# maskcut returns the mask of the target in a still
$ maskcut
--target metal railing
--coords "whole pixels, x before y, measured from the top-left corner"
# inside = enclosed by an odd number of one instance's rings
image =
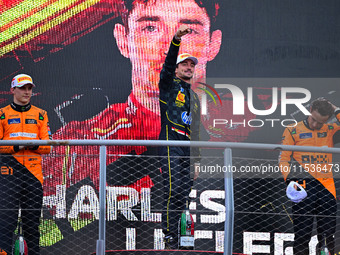
[[[182,141],[139,140],[55,140],[51,141],[45,140],[16,141],[2,140],[0,142],[0,146],[19,145],[23,145],[30,146],[34,145],[69,146],[100,146],[100,169],[99,192],[99,231],[96,250],[96,254],[101,255],[105,255],[105,226],[106,198],[106,146],[160,146],[189,147],[212,148],[224,148],[224,164],[227,168],[232,166],[232,149],[252,149],[263,150],[296,151],[311,152],[334,153],[340,154],[340,148],[319,147],[305,146],[295,146],[272,144],[250,143],[218,142]],[[226,171],[224,174],[226,215],[224,227],[224,255],[230,255],[233,251],[234,210],[234,200],[233,177],[232,171]]]

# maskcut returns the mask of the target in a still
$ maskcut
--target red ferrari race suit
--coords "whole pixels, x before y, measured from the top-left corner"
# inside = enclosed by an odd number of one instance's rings
[[[40,254],[39,249],[39,227],[43,194],[42,183],[43,185],[43,176],[41,164],[41,154],[46,154],[50,152],[51,146],[34,146],[19,150],[19,146],[0,146],[0,160],[1,164],[0,183],[0,250],[2,249],[11,255],[12,235],[17,226],[19,205],[21,209],[21,216],[23,224],[23,230],[27,243],[30,254]],[[43,110],[31,105],[21,106],[13,103],[1,109],[0,110],[0,136],[1,140],[49,140],[51,134],[49,129],[47,113]]]
[[[293,203],[292,207],[295,237],[294,246],[294,254],[309,254],[309,242],[312,234],[314,215],[316,215],[318,240],[323,240],[323,235],[326,234],[328,248],[330,249],[331,254],[334,254],[334,238],[336,223],[336,214],[337,210],[336,201],[336,192],[332,170],[335,166],[332,161],[332,154],[328,153],[310,152],[301,152],[283,151],[280,156],[280,168],[286,182],[296,181],[304,187],[307,192],[307,197],[299,203]],[[324,124],[321,129],[317,130],[309,129],[308,120],[300,121],[295,127],[287,127],[283,133],[282,142],[283,145],[318,146],[324,146],[333,147],[336,143],[340,142],[340,126],[336,124]],[[335,114],[338,120],[340,119],[340,111],[336,111]],[[318,247],[320,248],[322,244],[320,241]]]
[[[82,139],[131,139],[135,140],[158,139],[160,127],[160,119],[159,115],[145,108],[130,94],[126,103],[113,104],[105,110],[92,118],[84,121],[73,121],[57,131],[53,136],[53,140]],[[44,163],[49,170],[46,174],[44,191],[44,195],[49,195],[54,194],[56,185],[64,184],[68,187],[90,176],[97,189],[99,184],[99,146],[55,146],[52,153],[52,157],[48,158]],[[147,148],[142,146],[108,146],[107,149],[107,172],[107,183],[115,185],[133,185],[139,192],[142,187],[151,187],[153,184],[145,168],[139,170],[123,167],[112,169],[113,163],[126,154],[134,154],[139,155],[147,152]],[[133,162],[134,167],[139,167],[138,164]]]

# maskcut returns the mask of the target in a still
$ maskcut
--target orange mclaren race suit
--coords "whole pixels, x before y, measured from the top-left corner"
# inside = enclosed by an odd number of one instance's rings
[[[336,213],[337,209],[336,202],[336,193],[332,170],[337,166],[332,161],[332,154],[328,153],[314,152],[302,152],[282,151],[280,158],[280,169],[287,184],[291,181],[296,181],[304,187],[307,192],[307,197],[299,203],[293,203],[292,208],[295,238],[294,239],[294,254],[298,255],[309,254],[309,242],[312,234],[314,215],[316,215],[317,223],[317,231],[319,243],[318,248],[322,245],[320,240],[323,240],[323,236],[326,235],[328,248],[330,249],[331,254],[334,254],[334,238],[336,223]],[[287,127],[283,133],[282,142],[283,145],[318,146],[324,146],[333,147],[336,143],[340,142],[340,126],[336,124],[325,124],[318,130],[309,128],[307,119],[300,122],[294,127]],[[334,113],[338,120],[340,119],[340,109]]]
[[[160,140],[176,140],[183,141],[198,140],[199,135],[200,113],[200,103],[197,94],[191,89],[191,85],[175,76],[176,63],[180,42],[173,38],[161,72],[159,85],[160,93],[161,125],[161,131],[159,137]],[[172,238],[176,244],[178,229],[178,221],[182,212],[185,208],[186,201],[188,198],[192,184],[190,176],[190,157],[191,153],[197,157],[199,153],[198,148],[180,147],[159,147],[159,154],[161,157],[161,165],[163,181],[164,197],[164,201],[162,218],[163,230],[166,239]]]
[[[12,235],[17,226],[18,214],[18,209],[21,208],[21,216],[23,224],[23,231],[28,247],[30,255],[35,254],[39,254],[39,222],[41,211],[43,192],[42,186],[43,182],[43,177],[41,165],[41,154],[46,154],[50,152],[51,146],[34,146],[19,150],[19,146],[0,146],[0,161],[1,165],[0,184],[0,246],[7,254],[11,254]],[[51,133],[49,129],[47,112],[30,104],[23,106],[13,103],[1,109],[0,110],[0,138],[3,140],[49,140]]]

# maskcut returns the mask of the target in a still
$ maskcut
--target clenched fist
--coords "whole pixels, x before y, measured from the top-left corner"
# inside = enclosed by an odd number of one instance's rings
[[[180,38],[185,35],[189,33],[191,33],[191,29],[189,28],[187,28],[189,27],[185,25],[181,25],[178,29],[175,35],[178,38]]]

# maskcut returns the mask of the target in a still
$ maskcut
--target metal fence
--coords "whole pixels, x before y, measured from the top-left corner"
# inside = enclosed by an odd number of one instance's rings
[[[96,254],[104,254],[107,249],[113,247],[107,247],[107,223],[112,231],[119,226],[111,222],[119,220],[118,211],[128,220],[124,224],[126,245],[121,249],[133,250],[138,248],[137,242],[146,243],[146,239],[136,237],[136,228],[143,232],[149,225],[155,225],[153,232],[153,249],[164,249],[160,224],[160,213],[161,209],[150,205],[152,196],[148,187],[156,185],[156,181],[145,178],[146,174],[137,174],[154,164],[157,169],[156,163],[158,159],[156,154],[143,156],[138,153],[134,155],[111,155],[107,150],[108,146],[143,146],[150,147],[169,146],[211,148],[219,148],[222,152],[220,157],[206,157],[206,164],[212,167],[199,170],[208,177],[202,183],[202,187],[212,185],[222,187],[218,192],[202,192],[199,199],[209,210],[201,211],[200,224],[211,223],[216,224],[204,230],[195,232],[195,239],[209,239],[213,234],[215,239],[215,250],[229,255],[236,251],[246,254],[257,253],[292,254],[292,248],[284,245],[285,241],[291,242],[295,239],[292,233],[283,234],[287,229],[282,228],[272,236],[264,230],[274,226],[278,216],[287,217],[291,221],[289,205],[282,203],[277,205],[272,181],[265,181],[265,179],[277,180],[281,178],[280,172],[267,170],[277,164],[277,160],[238,158],[232,156],[232,149],[238,149],[272,151],[278,151],[282,150],[330,153],[340,153],[340,149],[336,148],[296,146],[283,146],[275,144],[238,143],[218,142],[195,142],[140,140],[69,140],[65,141],[1,141],[0,146],[9,145],[51,145],[62,148],[63,155],[56,153],[45,156],[44,175],[45,182],[44,193],[44,208],[40,228],[41,237],[40,242],[41,247],[48,247],[53,246],[55,250],[63,251],[63,245],[62,238],[67,239],[67,231],[61,234],[55,224],[63,224],[68,228],[72,227],[71,232],[75,232],[79,229],[87,227],[94,222],[99,222],[94,228],[88,228],[87,234],[82,237],[80,233],[76,240],[70,235],[74,246],[83,245],[88,242],[87,237],[96,238]],[[121,165],[113,165],[108,163],[128,157],[132,158],[134,172],[130,172],[126,178],[136,177],[137,184],[129,185],[119,182],[116,178],[125,178],[123,172],[125,168],[132,169],[126,161],[121,160]],[[100,174],[89,181],[85,181],[88,176],[83,162],[87,162],[86,168],[92,168],[92,174]],[[72,148],[81,147],[83,151],[90,147],[95,149],[90,149],[91,153],[84,155],[76,151],[72,153]],[[271,245],[262,244],[254,245],[252,240],[263,241],[274,240]],[[67,193],[73,193],[74,200],[71,207],[67,202]],[[79,247],[79,252],[74,254],[90,254],[92,251]],[[261,194],[266,194],[263,190],[271,192],[269,200],[261,198]],[[213,202],[214,199],[224,199],[224,207]],[[195,202],[189,208],[197,212],[200,210]],[[121,237],[110,233],[108,239],[112,240],[113,235],[117,240]],[[249,171],[237,171],[245,166],[249,166]],[[251,166],[261,166],[261,170],[251,170]],[[136,218],[135,206],[139,207],[140,214]],[[41,254],[51,254],[48,249],[43,249]],[[144,225],[136,220],[138,218],[150,224]],[[194,188],[190,196],[197,199]],[[59,162],[58,167],[52,167],[53,162]],[[267,228],[262,226],[265,221],[269,221]],[[78,193],[71,189],[78,185]],[[51,196],[49,189],[56,189]],[[99,195],[99,199],[94,198],[97,191]],[[107,168],[110,168],[110,173],[107,177]],[[118,185],[108,185],[112,181]],[[282,190],[285,186],[275,187]],[[234,194],[235,184],[238,188]],[[211,209],[215,214],[211,216]],[[198,221],[198,213],[195,219]]]

